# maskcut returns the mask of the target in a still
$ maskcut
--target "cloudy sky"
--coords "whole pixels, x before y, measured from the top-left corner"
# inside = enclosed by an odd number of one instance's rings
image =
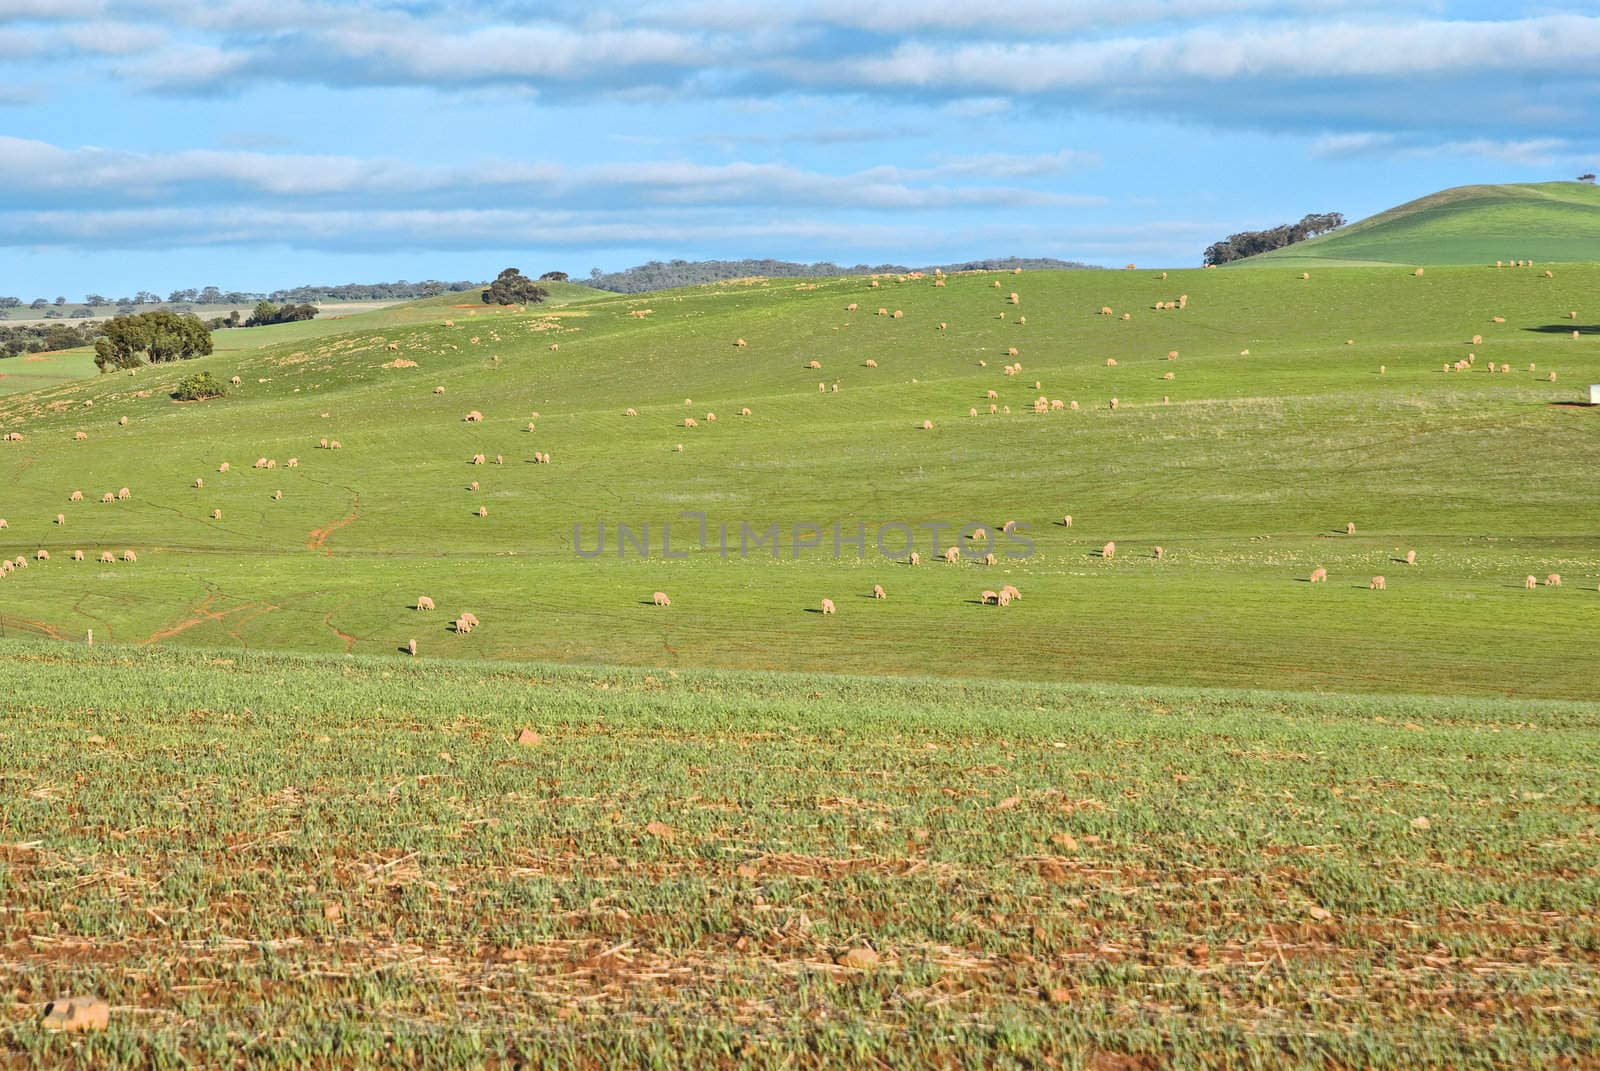
[[[1337,210],[1353,219],[1452,184],[1567,179],[1600,166],[1600,15],[1596,4],[1409,0],[1013,0],[1005,3],[703,0],[480,0],[472,5],[420,0],[149,0],[0,0],[0,294],[48,297],[210,285],[259,291],[305,283],[489,277],[508,264],[581,276],[654,258],[753,257],[918,264],[1003,255],[1047,255],[1106,264],[1195,265],[1205,244],[1228,233]]]

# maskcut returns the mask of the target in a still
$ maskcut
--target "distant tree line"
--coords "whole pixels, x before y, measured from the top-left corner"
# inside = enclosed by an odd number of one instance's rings
[[[801,263],[769,259],[685,261],[680,259],[666,262],[654,261],[621,271],[607,273],[598,268],[592,270],[586,282],[590,287],[620,293],[632,293],[752,277],[786,278],[873,274],[902,274],[912,271],[932,272],[937,269],[947,272],[986,270],[1008,270],[1019,267],[1028,270],[1060,270],[1093,269],[1093,265],[1047,258],[1004,258],[943,265],[929,265],[914,268],[895,264],[840,266],[831,262]]]
[[[1340,212],[1307,214],[1298,223],[1281,225],[1264,230],[1239,232],[1207,247],[1204,253],[1204,263],[1208,265],[1220,265],[1287,246],[1345,226],[1345,218]]]
[[[269,301],[263,300],[256,305],[252,314],[244,323],[244,327],[252,327],[309,320],[314,319],[318,312],[316,306],[310,303],[300,304],[289,303],[279,306]]]
[[[21,354],[71,349],[91,344],[101,333],[100,325],[90,324],[80,325],[31,323],[0,327],[0,358],[14,357]]]

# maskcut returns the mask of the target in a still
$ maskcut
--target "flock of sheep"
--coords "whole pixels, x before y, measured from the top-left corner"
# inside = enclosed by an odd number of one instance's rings
[[[1021,599],[1021,592],[1010,584],[995,590],[983,590],[977,601],[984,605],[1006,606]],[[1078,400],[1051,399],[1041,393],[1031,404],[1035,414],[1079,410]],[[463,610],[454,619],[451,627],[456,634],[469,634],[479,625],[478,617]],[[1013,378],[1023,371],[1018,347],[1012,346],[1005,352],[1010,361],[1003,367],[1003,374]],[[27,558],[19,555],[14,558],[0,559],[0,579],[28,566]],[[1190,295],[1182,294],[1175,299],[1158,301],[1153,307],[1159,311],[1188,309]],[[1475,366],[1475,352],[1469,352],[1464,359],[1444,365],[1444,372],[1464,372]],[[129,487],[102,493],[100,501],[105,504],[126,501],[132,496]],[[986,391],[989,414],[998,414],[1002,407],[997,390]],[[275,458],[259,457],[253,465],[253,469],[271,471],[279,467]],[[655,591],[649,601],[655,606],[670,607],[673,603],[665,592]],[[317,449],[337,451],[343,447],[338,439],[320,438]],[[418,596],[414,607],[420,611],[432,611],[436,605],[429,596]],[[946,563],[957,564],[961,559],[960,549],[952,545],[942,555]],[[1387,578],[1382,575],[1373,575],[1367,585],[1372,590],[1387,590]],[[1325,583],[1329,577],[1325,568],[1316,568],[1309,576],[1310,584]],[[1107,541],[1098,554],[1104,560],[1114,560],[1117,544]],[[876,315],[897,320],[903,318],[903,311],[879,307]],[[1021,306],[1022,298],[1018,291],[1005,294],[1004,305],[1012,307]],[[471,410],[462,419],[467,423],[482,424],[485,416],[478,410]],[[836,606],[832,599],[820,600],[820,612],[824,615],[836,614]],[[25,441],[22,432],[7,432],[0,440],[8,444]],[[1489,372],[1509,373],[1510,363],[1489,362]],[[1542,581],[1545,587],[1561,586],[1561,576],[1552,572]],[[66,495],[69,503],[85,502],[83,490],[75,489]],[[818,384],[821,393],[837,393],[841,387],[836,380],[830,388],[826,381]],[[132,548],[123,550],[120,560],[131,563],[139,559]],[[488,464],[488,454],[476,452],[470,460],[473,465]],[[114,552],[105,550],[98,556],[103,564],[119,560]],[[888,596],[882,585],[874,585],[871,594],[873,599],[884,599]],[[689,429],[698,428],[699,422],[693,417],[684,417],[680,426]],[[1528,574],[1523,585],[1530,590],[1539,586],[1539,578]],[[533,460],[538,463],[550,463],[550,454],[534,451]],[[48,551],[40,547],[33,560],[42,562],[51,560]],[[821,370],[823,363],[813,358],[804,367],[812,372]],[[1416,550],[1405,554],[1404,563],[1409,566],[1416,565]],[[921,272],[899,277],[900,283],[924,278]],[[1156,545],[1152,556],[1159,561],[1165,558],[1165,548]],[[57,513],[52,522],[57,526],[66,526],[66,514]],[[934,286],[944,287],[947,282],[942,272],[936,272]],[[73,442],[88,440],[88,433],[80,430],[73,433]],[[1102,306],[1098,311],[1100,316],[1116,316],[1111,306]],[[216,467],[219,474],[227,474],[231,468],[225,460]],[[299,468],[299,458],[287,458],[286,469]],[[71,554],[74,561],[86,561],[84,551],[76,550]],[[746,349],[750,344],[742,337],[734,341],[735,348]],[[930,418],[919,423],[922,430],[933,430],[934,424]],[[717,421],[715,412],[707,412],[704,419],[708,425]],[[535,432],[539,413],[526,426],[528,432]],[[217,507],[211,511],[211,520],[221,520],[222,510]],[[1180,355],[1174,349],[1166,354],[1165,360],[1176,361]],[[204,479],[197,477],[193,482],[194,489],[205,489]],[[487,506],[479,506],[475,514],[481,518],[488,516]],[[1064,527],[1072,527],[1073,517],[1066,514],[1061,522]],[[920,564],[920,556],[914,552],[909,555],[909,564]],[[1470,342],[1474,347],[1482,345],[1482,335],[1474,335]],[[870,359],[863,363],[867,369],[877,369],[878,361]],[[1115,411],[1119,406],[1119,399],[1112,397],[1107,407]],[[995,565],[995,556],[991,553],[978,560]],[[846,312],[856,312],[860,306],[853,301],[845,307]],[[407,644],[411,655],[418,653],[415,639]],[[625,416],[636,417],[639,411],[630,407],[625,410]],[[749,406],[738,410],[743,418],[752,415]],[[968,409],[969,418],[979,416],[978,407]],[[870,288],[877,289],[880,285],[878,277],[872,277]],[[493,464],[504,464],[504,455],[495,455]],[[479,490],[479,481],[472,481],[468,488],[474,492]],[[1355,524],[1346,525],[1346,534],[1355,535]],[[432,388],[435,395],[445,394],[443,385]],[[282,499],[281,488],[273,492],[274,501]],[[124,416],[117,421],[119,426],[127,426],[128,418]],[[0,517],[0,530],[9,527],[6,519]],[[1503,325],[1505,317],[1495,316],[1492,322]],[[1163,378],[1171,381],[1176,375],[1168,370]],[[1107,366],[1116,367],[1116,359],[1106,359]],[[1121,317],[1124,321],[1131,319],[1131,313],[1124,312]],[[1042,383],[1034,381],[1034,390],[1042,390]],[[1551,370],[1547,378],[1553,382],[1557,375]],[[238,386],[241,377],[233,376],[231,382]],[[1018,317],[1017,324],[1026,324],[1026,317]],[[683,452],[683,444],[676,444],[675,451]],[[1380,375],[1388,372],[1385,366],[1379,366]],[[998,318],[1007,319],[1008,313],[1001,311]],[[1010,405],[1003,405],[1004,412],[1010,414]],[[949,325],[941,322],[938,326],[942,331]],[[1530,363],[1527,370],[1535,372],[1535,365]],[[685,398],[684,405],[691,405],[693,400]],[[1309,273],[1302,273],[1301,279],[1309,279]],[[992,285],[998,289],[1002,285],[996,280]],[[1007,522],[1006,530],[1010,530],[1014,522]],[[988,362],[980,360],[978,365],[986,366]],[[1414,275],[1424,274],[1419,268]],[[1511,262],[1519,266],[1527,262]]]

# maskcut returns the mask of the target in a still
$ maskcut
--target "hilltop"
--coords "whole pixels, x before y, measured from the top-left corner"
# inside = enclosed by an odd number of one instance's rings
[[[1600,260],[1600,188],[1577,182],[1460,186],[1419,198],[1362,220],[1334,232],[1236,262],[1229,266],[1266,266],[1299,267],[1365,264],[1444,265],[1493,264],[1497,261],[1586,262]]]

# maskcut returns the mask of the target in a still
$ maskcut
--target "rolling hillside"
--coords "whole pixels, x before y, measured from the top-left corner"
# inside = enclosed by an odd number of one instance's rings
[[[1338,231],[1235,263],[1239,266],[1271,264],[1284,267],[1351,264],[1458,265],[1493,265],[1496,261],[1589,262],[1600,260],[1600,188],[1575,181],[1554,183],[1455,187],[1421,198],[1357,222]]]
[[[30,563],[0,579],[0,626],[4,633],[117,642],[401,656],[412,638],[421,656],[1361,691],[1587,696],[1600,595],[1600,511],[1590,481],[1596,412],[1571,406],[1600,375],[1599,266],[1555,270],[1312,271],[983,273],[933,279],[752,280],[628,297],[575,290],[527,311],[440,300],[338,321],[286,326],[268,345],[0,398],[0,431],[24,436],[0,445],[0,552]],[[987,542],[971,541],[956,566],[935,560],[965,523],[996,529],[1010,519],[1027,525],[1033,556],[980,564]],[[242,380],[224,399],[177,405],[167,395],[194,368]],[[617,525],[649,531],[650,558],[616,553]],[[1011,583],[1024,599],[1008,607],[980,605],[980,593]],[[866,552],[831,554],[834,523],[847,541],[861,525]],[[739,555],[741,525],[782,536]],[[822,527],[817,548],[793,548],[794,525]],[[1567,584],[1524,591],[1524,576],[1555,573]],[[449,627],[462,610],[483,622],[467,635]],[[132,550],[138,561],[97,564],[101,552]],[[592,550],[605,523],[605,554],[580,558],[573,542]],[[672,559],[661,554],[662,525],[671,524]],[[1440,371],[1473,353],[1473,371]],[[1034,414],[1041,395],[1063,408]],[[924,564],[907,565],[908,535]],[[1186,293],[1186,309],[1155,310]]]

